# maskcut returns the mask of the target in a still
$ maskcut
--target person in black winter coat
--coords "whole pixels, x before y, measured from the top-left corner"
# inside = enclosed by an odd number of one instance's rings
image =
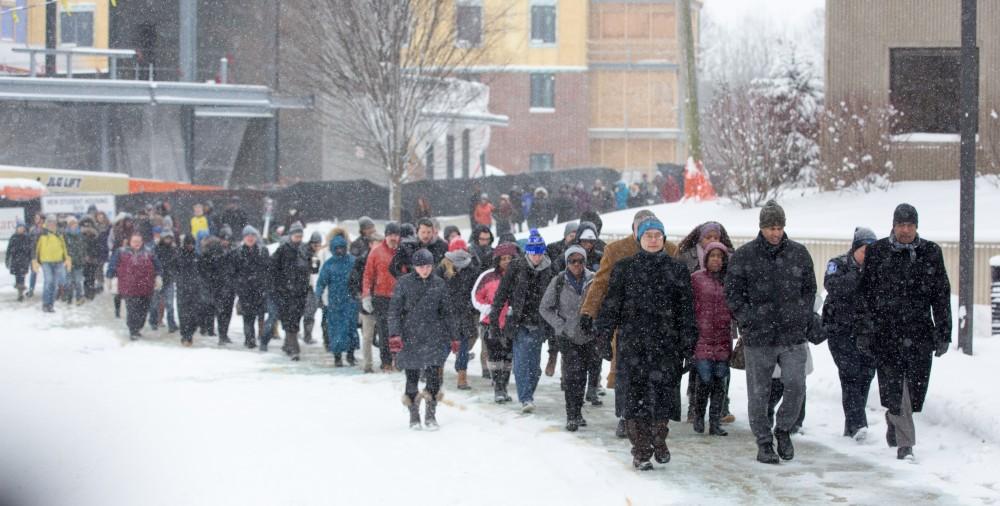
[[[540,228],[550,225],[549,224],[555,216],[555,212],[549,199],[547,189],[540,187],[535,191],[530,210],[527,218],[529,229]]]
[[[283,349],[294,361],[299,360],[300,349],[298,339],[300,321],[305,310],[306,300],[311,291],[310,278],[312,271],[312,263],[313,249],[303,242],[303,228],[296,223],[289,231],[288,240],[280,245],[271,260],[271,278],[274,285],[274,292],[278,308],[279,318],[286,333]]]
[[[349,244],[349,253],[357,259],[367,256],[369,249],[370,236],[376,232],[375,224],[371,219],[366,216],[362,216],[358,221],[359,234],[357,238]]]
[[[176,274],[174,270],[178,249],[173,242],[174,238],[172,230],[167,229],[163,232],[154,250],[157,259],[162,267],[162,287],[154,293],[153,301],[150,305],[149,324],[155,330],[162,320],[165,314],[169,333],[177,332],[178,327],[175,317],[175,308]]]
[[[494,235],[488,226],[482,225],[476,225],[472,230],[470,237],[469,248],[469,252],[478,259],[478,266],[481,273],[494,267],[493,262],[493,251]]]
[[[599,267],[603,254],[605,243],[599,239],[599,232],[594,223],[584,221],[579,223],[573,239],[568,245],[579,245],[587,251],[587,256],[585,266],[587,269],[595,272]],[[553,271],[560,272],[566,269],[566,260],[561,256],[553,259]]]
[[[541,375],[541,347],[551,331],[538,310],[541,299],[554,273],[551,268],[551,261],[545,253],[545,243],[538,231],[532,229],[525,250],[525,255],[513,261],[501,280],[491,306],[489,332],[494,336],[500,336],[499,342],[513,342],[513,367],[518,397],[523,413],[532,413],[534,409],[534,393]],[[502,331],[499,326],[501,311],[507,303],[511,307]],[[502,389],[495,392],[495,396],[505,396],[506,381],[494,381],[495,388]]]
[[[575,200],[573,196],[571,187],[567,184],[563,184],[560,188],[557,195],[554,200],[556,219],[558,223],[563,223],[575,220],[578,218]]]
[[[435,274],[446,282],[452,315],[457,333],[453,338],[458,344],[457,349],[451,350],[456,354],[455,367],[457,375],[457,389],[462,390],[470,390],[467,380],[467,369],[470,351],[477,335],[476,327],[478,312],[473,305],[471,296],[473,288],[481,272],[477,257],[472,256],[467,250],[467,243],[459,237],[450,243],[448,252],[435,270]]]
[[[271,284],[269,276],[269,255],[268,251],[261,242],[259,232],[253,227],[247,224],[242,231],[243,241],[241,245],[231,253],[235,283],[235,291],[238,298],[243,320],[245,347],[252,349],[256,347],[255,327],[259,317],[263,316],[266,310],[266,296]],[[266,352],[267,346],[262,335],[261,350]]]
[[[23,301],[25,289],[25,277],[31,266],[31,262],[34,252],[34,247],[32,238],[28,235],[26,226],[22,223],[18,223],[15,233],[11,237],[8,243],[5,258],[5,265],[15,278],[15,286],[18,292],[18,301]]]
[[[579,223],[575,222],[567,222],[564,229],[563,239],[548,244],[546,248],[546,253],[555,265],[563,256],[566,250],[569,246],[574,244],[577,231],[579,227]]]
[[[795,455],[790,437],[804,404],[808,336],[814,322],[816,283],[812,260],[806,247],[789,239],[784,231],[785,211],[772,199],[760,211],[760,232],[756,239],[739,248],[732,257],[725,283],[726,301],[736,321],[744,343],[749,402],[748,413],[750,425],[758,444],[757,461],[776,465],[780,459],[791,460]],[[784,397],[773,427],[767,411],[775,365],[780,365]],[[773,449],[777,438],[777,456]]]
[[[439,263],[447,252],[448,246],[435,232],[434,223],[429,219],[423,218],[418,221],[415,241],[405,239],[400,243],[400,247],[393,258],[389,268],[390,273],[397,278],[412,272],[412,256],[418,249],[426,249],[432,254],[435,264]]]
[[[858,227],[855,231],[851,249],[847,254],[833,258],[828,262],[823,284],[827,292],[822,314],[823,330],[827,338],[828,346],[838,369],[845,419],[844,436],[863,440],[867,432],[866,406],[871,383],[875,375],[875,362],[858,349],[853,327],[859,294],[859,286],[867,248],[877,240],[875,234],[867,228]]]
[[[875,357],[881,402],[887,410],[888,431],[887,440],[890,446],[898,446],[897,455],[899,459],[912,458],[916,441],[912,414],[922,410],[929,384],[932,360],[945,354],[950,346],[952,324],[950,302],[950,286],[940,246],[923,238],[917,233],[918,217],[916,209],[908,204],[900,204],[894,212],[892,233],[889,238],[881,239],[868,248],[860,286],[859,312],[855,322],[859,349]]]
[[[201,247],[202,260],[201,264],[202,274],[209,286],[212,296],[212,317],[208,319],[207,327],[211,329],[217,323],[219,345],[224,345],[232,342],[228,336],[228,330],[231,319],[235,298],[233,268],[228,242],[219,237],[211,236],[202,242]]]
[[[687,268],[664,251],[665,236],[663,224],[655,218],[642,221],[636,233],[641,247],[637,254],[617,263],[612,272],[608,290],[595,324],[602,343],[610,343],[612,335],[616,335],[617,370],[616,375],[616,396],[623,396],[623,402],[616,405],[617,414],[625,420],[625,427],[632,446],[633,464],[639,470],[653,469],[649,459],[654,458],[660,463],[669,463],[670,453],[665,441],[669,431],[669,420],[680,421],[680,385],[687,361],[691,359],[698,334],[694,311],[692,286]],[[605,358],[610,358],[610,353],[605,351]]]
[[[211,296],[206,283],[202,276],[200,265],[202,261],[195,248],[196,240],[192,235],[184,235],[182,242],[182,246],[171,266],[165,266],[165,270],[169,270],[175,275],[178,316],[181,341],[184,346],[191,346],[194,334],[205,318],[205,314],[211,312]]]
[[[398,279],[389,307],[388,318],[390,350],[395,354],[395,367],[405,370],[406,380],[403,402],[410,412],[410,428],[420,429],[420,418],[419,407],[421,397],[426,403],[424,422],[425,427],[432,430],[437,429],[436,406],[442,397],[440,389],[443,365],[449,353],[448,343],[457,335],[447,287],[445,281],[433,274],[433,255],[424,248],[414,253],[412,260],[414,272]],[[425,393],[418,398],[418,389],[421,372],[426,380]]]
[[[228,203],[226,207],[222,212],[220,216],[220,221],[221,225],[228,226],[231,231],[242,231],[249,223],[247,213],[239,207],[238,201],[234,200]]]

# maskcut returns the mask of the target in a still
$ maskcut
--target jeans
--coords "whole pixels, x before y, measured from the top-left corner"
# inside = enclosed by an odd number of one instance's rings
[[[35,288],[37,279],[37,274],[34,270],[30,270],[29,274],[28,285],[28,290],[33,292]]]
[[[42,270],[44,278],[43,293],[43,305],[48,306],[53,306],[58,287],[65,275],[65,265],[61,262],[46,262],[42,264]]]
[[[537,387],[541,373],[540,365],[542,345],[545,339],[546,332],[544,328],[521,326],[517,330],[513,345],[513,367],[519,403],[533,402],[533,395]]]
[[[159,309],[161,304],[163,304],[167,322],[169,329],[177,329],[177,325],[174,314],[176,285],[172,282],[164,285],[161,289],[155,292],[150,303],[149,316],[149,321],[150,325],[160,325],[160,316]]]
[[[267,316],[265,320],[263,335],[261,337],[262,344],[266,347],[270,340],[274,337],[276,330],[276,326],[278,315],[278,307],[273,296],[268,295],[266,298],[266,308]]]
[[[84,274],[82,266],[74,266],[73,270],[66,273],[64,287],[64,297],[67,302],[71,302],[75,296],[77,300],[81,300],[85,297],[84,288]]]
[[[748,415],[751,429],[755,436],[758,445],[774,443],[772,428],[786,432],[792,432],[799,417],[804,404],[806,381],[805,367],[807,359],[807,345],[803,344],[780,346],[746,346],[745,353],[748,400]],[[772,387],[771,377],[776,365],[780,365],[784,399],[777,413],[776,422],[773,427],[768,415],[768,410]]]
[[[455,365],[455,371],[465,371],[468,369],[469,355],[474,339],[474,333],[477,332],[474,316],[465,315],[460,317],[457,326],[458,334],[457,339],[459,342],[459,352],[456,354]]]
[[[704,359],[700,359],[695,361],[695,370],[697,373],[699,381],[703,383],[710,384],[713,378],[726,378],[729,374],[729,366],[728,361],[715,361]]]

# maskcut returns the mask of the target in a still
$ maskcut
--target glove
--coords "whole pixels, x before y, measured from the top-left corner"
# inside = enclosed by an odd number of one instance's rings
[[[362,299],[362,307],[366,313],[370,314],[374,312],[373,306],[373,302],[372,297],[369,296]]]
[[[154,282],[154,289],[158,291],[162,290],[163,286],[162,276],[156,276]]]
[[[403,348],[403,342],[400,336],[391,336],[388,341],[389,349],[391,353],[396,353],[400,352]]]
[[[109,292],[114,295],[118,295],[118,283],[117,278],[111,278],[109,281]]]
[[[946,341],[940,341],[937,345],[935,352],[935,357],[940,357],[944,355],[944,354],[948,352],[950,346],[950,342]]]
[[[594,325],[593,320],[590,316],[585,314],[581,314],[579,319],[579,323],[580,329],[583,334],[588,336],[593,335],[594,329]]]
[[[872,350],[871,352],[870,340],[868,336],[863,335],[856,337],[856,346],[859,351],[864,355],[868,357],[874,357]]]
[[[72,272],[73,266],[72,259],[70,258],[66,258],[65,262],[64,260],[64,265],[67,272]]]
[[[458,340],[454,340],[452,341],[451,342],[451,351],[452,353],[457,355],[459,353],[460,349],[460,343]]]
[[[41,266],[39,262],[38,261],[33,259],[31,263],[32,270],[36,273],[37,273],[41,270]]]

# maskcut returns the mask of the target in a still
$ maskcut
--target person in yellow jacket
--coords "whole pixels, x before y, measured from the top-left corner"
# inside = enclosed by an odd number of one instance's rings
[[[37,240],[32,266],[35,272],[42,271],[44,275],[43,302],[43,312],[54,312],[54,303],[57,287],[62,284],[67,272],[72,270],[72,260],[68,254],[65,241],[57,232],[57,223],[55,215],[49,215],[45,220],[45,230]]]
[[[193,205],[193,215],[190,221],[191,237],[198,237],[198,232],[202,230],[211,232],[208,219],[204,212],[204,208],[202,204],[198,203]]]

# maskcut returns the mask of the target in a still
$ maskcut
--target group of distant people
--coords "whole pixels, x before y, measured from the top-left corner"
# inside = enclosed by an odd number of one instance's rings
[[[373,350],[377,348],[380,371],[405,373],[404,398],[411,428],[437,429],[436,409],[442,397],[445,361],[454,353],[457,389],[470,390],[468,367],[478,341],[484,377],[491,380],[495,403],[508,404],[511,376],[521,413],[533,413],[539,377],[560,371],[568,432],[587,426],[583,406],[602,406],[602,361],[612,362],[605,386],[615,390],[616,435],[630,439],[634,466],[642,471],[670,461],[668,422],[681,420],[681,378],[689,377],[687,418],[696,432],[726,437],[723,425],[735,419],[727,406],[731,367],[746,369],[749,423],[758,446],[757,461],[772,464],[795,458],[791,437],[803,424],[810,343],[829,341],[843,387],[844,435],[862,440],[868,431],[865,409],[871,382],[878,376],[881,402],[887,409],[887,441],[900,459],[912,457],[915,437],[912,415],[923,408],[933,357],[947,353],[950,341],[950,290],[939,246],[917,234],[918,216],[915,208],[903,203],[894,211],[891,235],[879,240],[871,230],[858,227],[850,251],[827,262],[824,281],[828,294],[821,313],[816,312],[816,279],[808,250],[785,235],[785,211],[773,200],[761,208],[759,236],[736,250],[721,223],[709,221],[693,229],[678,246],[667,240],[667,225],[646,208],[635,213],[631,235],[606,244],[601,235],[603,206],[582,210],[565,226],[563,238],[548,245],[533,226],[549,223],[529,220],[529,237],[517,242],[509,229],[498,242],[490,223],[475,222],[467,241],[456,226],[441,227],[427,215],[409,223],[388,222],[378,234],[374,221],[361,217],[357,239],[341,227],[307,236],[299,220],[277,226],[272,251],[234,203],[218,220],[199,203],[182,231],[171,217],[169,206],[148,207],[133,216],[121,213],[110,222],[98,212],[80,217],[37,216],[31,229],[20,225],[6,253],[20,295],[31,296],[36,271],[44,275],[43,311],[51,311],[57,294],[92,298],[104,285],[115,294],[116,314],[123,299],[130,338],[138,340],[145,325],[180,333],[180,343],[191,347],[196,332],[218,336],[218,345],[229,345],[229,323],[234,310],[243,317],[244,346],[263,350],[284,331],[283,351],[293,360],[301,359],[299,337],[311,344],[318,311],[324,349],[333,354],[336,367],[356,365],[358,349],[363,372],[375,372]],[[603,187],[595,186],[591,203],[603,200]],[[537,191],[531,209],[547,197]],[[67,275],[83,265],[82,279]]]

